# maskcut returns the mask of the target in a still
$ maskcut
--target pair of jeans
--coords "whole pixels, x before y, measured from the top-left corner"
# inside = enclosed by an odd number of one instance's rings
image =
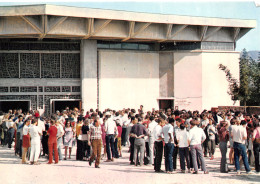
[[[101,157],[101,150],[102,146],[101,139],[93,139],[91,143],[93,152],[92,153],[90,160],[90,162],[93,162],[95,158],[95,166],[99,166]]]
[[[134,146],[135,138],[133,137],[131,137],[129,138],[130,142],[130,162],[133,163],[134,162],[134,158],[133,160],[134,156]]]
[[[226,161],[227,145],[227,142],[222,141],[219,143],[219,147],[221,152],[221,161],[220,168],[220,172],[226,172],[228,171],[226,165],[227,164]]]
[[[174,149],[174,144],[172,143],[166,143],[164,148],[165,152],[165,170],[168,171],[173,171],[173,160],[172,156]]]
[[[247,153],[246,152],[246,148],[245,144],[240,143],[236,142],[235,141],[233,145],[234,149],[234,154],[235,166],[237,171],[240,171],[240,167],[239,160],[240,154],[242,157],[242,158],[245,168],[247,172],[251,171],[248,161]]]
[[[114,135],[110,134],[108,135],[106,135],[106,146],[107,156],[108,160],[111,160],[111,151],[112,153],[112,158],[116,157],[115,156],[114,143]]]
[[[57,139],[57,146],[59,158],[59,160],[62,160],[63,159],[62,150],[61,152],[62,142],[62,137],[61,137]]]
[[[154,164],[154,138],[150,136],[149,137],[148,143],[149,145],[149,164]]]
[[[156,140],[154,144],[155,152],[154,166],[154,170],[156,171],[160,171],[161,169],[162,156],[163,152],[163,143],[162,141],[158,142]]]
[[[9,128],[8,133],[8,148],[11,148],[11,146],[13,142],[14,132],[15,132],[14,128]]]
[[[198,156],[201,162],[201,166],[203,171],[207,171],[204,158],[203,155],[202,147],[201,144],[196,144],[198,145],[190,145],[192,160],[193,166],[195,171],[198,171],[197,159],[197,155]]]
[[[173,161],[173,169],[176,170],[177,168],[177,158],[179,150],[179,147],[178,146],[174,146],[173,155],[172,153]]]
[[[114,156],[115,158],[119,158],[118,147],[118,139],[117,137],[114,141],[114,152],[115,152]]]
[[[208,141],[208,150],[210,158],[212,156],[214,156],[216,144],[215,146],[215,138],[214,140],[210,139]]]
[[[185,168],[185,159],[186,161],[188,170],[189,168],[190,170],[190,161],[189,152],[189,148],[187,147],[181,147],[183,148],[179,148],[180,162],[181,170],[185,170],[186,166]]]
[[[253,146],[254,155],[255,159],[255,168],[256,172],[260,172],[259,159],[260,145],[259,143],[254,143]]]
[[[127,134],[127,128],[122,128],[122,135],[121,136],[122,140],[121,145],[125,146],[126,144],[127,136],[126,132]]]
[[[144,162],[143,161],[144,157],[145,143],[144,139],[142,138],[135,138],[134,147],[134,161],[137,166],[138,162],[138,155],[140,151],[140,165],[142,166]]]

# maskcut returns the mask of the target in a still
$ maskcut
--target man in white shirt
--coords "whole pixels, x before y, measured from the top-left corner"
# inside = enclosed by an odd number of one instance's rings
[[[125,146],[126,144],[127,139],[128,135],[125,133],[127,133],[127,129],[128,125],[129,124],[127,111],[123,110],[121,113],[121,114],[120,118],[121,116],[123,126],[122,127],[122,136],[121,134],[122,140],[122,146]]]
[[[62,137],[64,134],[64,130],[62,125],[59,120],[56,121],[57,135],[57,145],[59,157],[59,161],[63,160],[63,156],[61,151],[62,143]]]
[[[110,112],[106,112],[106,117],[107,119],[105,123],[106,139],[106,143],[107,159],[108,157],[107,162],[114,161],[115,154],[114,145],[115,138],[115,134],[117,131],[117,127],[115,122],[111,116],[111,114]],[[112,153],[112,158],[111,155],[111,151]]]
[[[246,121],[242,120],[241,123],[241,125],[234,126],[232,129],[232,131],[231,135],[233,140],[234,156],[235,165],[237,173],[238,174],[240,174],[240,169],[239,158],[241,154],[242,158],[247,174],[251,174],[251,170],[249,165],[248,162],[248,158],[247,156],[245,142],[247,138],[246,125]]]
[[[155,125],[156,127],[158,123],[155,121],[153,116],[149,116],[151,117],[149,118],[151,122],[149,123],[148,128],[148,132],[149,140],[148,138],[149,150],[149,164],[154,164],[154,137],[153,133],[154,135],[154,131]]]
[[[191,151],[192,161],[194,169],[193,175],[194,174],[198,174],[197,156],[197,153],[201,163],[202,169],[204,172],[204,174],[208,174],[209,172],[207,171],[205,161],[203,155],[202,148],[201,144],[205,141],[206,137],[206,136],[202,128],[198,128],[197,125],[198,124],[199,124],[197,120],[193,120],[189,123],[191,124],[191,128],[189,132],[189,142]]]
[[[160,120],[162,119],[158,119],[158,125],[155,126],[154,131],[153,133],[155,142],[154,143],[155,153],[154,168],[155,172],[164,172],[161,169],[162,156],[163,150],[163,144],[162,139],[163,141],[162,135],[163,137],[162,128],[164,124],[164,121]]]
[[[184,123],[180,125],[180,130],[177,134],[177,140],[179,147],[179,154],[180,158],[181,168],[182,173],[185,173],[185,160],[186,160],[188,171],[190,171],[190,165],[189,150],[188,146],[190,145],[188,144],[189,138],[189,132],[186,131]]]
[[[40,136],[42,135],[42,131],[37,125],[37,120],[35,119],[32,120],[32,125],[30,126],[29,133],[31,137],[31,145],[30,160],[30,164],[35,164],[35,165],[39,163],[37,163],[40,153]]]
[[[162,128],[164,139],[165,144],[164,148],[165,152],[165,169],[167,173],[172,174],[173,168],[173,158],[172,156],[174,148],[173,130],[173,126],[167,121],[166,120],[166,125]]]

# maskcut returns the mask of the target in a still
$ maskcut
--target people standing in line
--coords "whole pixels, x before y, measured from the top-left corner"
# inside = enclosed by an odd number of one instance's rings
[[[155,172],[159,173],[160,172],[164,172],[161,170],[161,166],[163,151],[163,141],[162,134],[163,136],[162,129],[162,128],[164,124],[164,122],[159,118],[157,121],[158,124],[155,126],[154,131],[154,138],[155,142],[154,143],[155,152],[154,167]]]
[[[31,143],[30,160],[30,164],[34,164],[35,165],[39,164],[38,161],[38,159],[40,155],[40,145],[41,143],[40,138],[42,134],[42,129],[40,129],[37,125],[38,122],[36,118],[32,119],[32,122],[30,127],[29,132],[31,139]]]
[[[51,118],[51,125],[47,132],[49,136],[48,143],[49,156],[49,160],[48,164],[52,164],[53,162],[53,153],[54,151],[55,164],[57,164],[59,159],[58,157],[57,140],[57,133],[58,131],[56,125],[55,127],[56,121],[56,116],[52,115]]]
[[[62,138],[64,134],[64,128],[62,123],[58,120],[57,120],[55,125],[57,129],[57,146],[59,158],[59,161],[63,160],[63,157],[61,149],[62,149],[62,144],[63,146],[62,142]]]
[[[152,164],[150,165],[154,164],[154,140],[155,142],[154,133],[154,129],[157,125],[158,124],[155,120],[154,116],[150,116],[150,119],[149,117],[150,122],[148,126],[148,136],[149,152],[149,164]]]
[[[22,135],[23,135],[22,138],[23,136],[22,143],[22,164],[27,164],[27,159],[26,159],[28,151],[30,150],[28,150],[31,146],[30,139],[29,130],[31,122],[31,121],[29,118],[25,120],[25,126],[24,124]]]
[[[242,120],[240,124],[240,125],[235,126],[232,130],[231,137],[232,135],[234,150],[234,157],[236,170],[238,175],[241,173],[240,169],[240,165],[239,160],[240,154],[242,157],[242,158],[246,171],[247,174],[251,174],[252,173],[248,162],[248,158],[247,156],[245,142],[247,139],[246,125],[246,121]]]
[[[143,166],[144,162],[145,143],[144,137],[147,135],[147,131],[144,125],[142,125],[142,118],[140,117],[137,118],[137,123],[133,126],[130,133],[135,137],[134,146],[134,158],[135,166],[139,165],[137,164],[140,162],[140,167],[141,166]],[[138,162],[138,158],[137,156],[139,153],[140,151],[140,158],[139,156],[140,161],[139,160]]]
[[[188,167],[188,172],[190,172],[190,164],[189,147],[189,143],[188,145],[189,139],[189,132],[186,131],[186,127],[185,124],[181,124],[180,126],[180,130],[177,134],[177,140],[179,147],[180,162],[181,170],[182,173],[186,173],[185,161],[186,159],[187,169]]]
[[[162,130],[165,144],[164,148],[165,156],[165,169],[166,173],[171,174],[173,173],[173,156],[172,158],[174,147],[174,141],[173,132],[173,128],[172,124],[167,121],[165,121],[165,126],[163,126]]]
[[[115,133],[117,130],[116,124],[112,117],[111,118],[111,114],[110,112],[106,112],[106,117],[107,119],[105,123],[106,137],[106,146],[107,158],[106,162],[114,161],[115,154],[114,145],[114,141]]]
[[[258,175],[260,172],[259,156],[260,148],[260,126],[259,121],[254,121],[253,126],[254,124],[255,129],[254,129],[252,138],[253,144],[253,148],[255,160],[255,170]]]
[[[66,124],[64,132],[65,132],[64,135],[64,140],[65,152],[65,156],[64,160],[67,160],[67,151],[69,148],[69,159],[71,159],[71,154],[73,141],[74,135],[74,130],[71,125],[71,122],[69,121],[67,121]]]
[[[215,159],[214,158],[215,148],[216,147],[215,142],[215,135],[217,132],[216,133],[216,128],[214,124],[213,125],[213,120],[211,119],[207,120],[209,121],[209,123],[207,127],[206,128],[208,136],[208,151],[210,159],[211,160]]]
[[[202,128],[198,128],[197,125],[199,124],[197,120],[193,120],[189,123],[191,124],[191,128],[189,132],[190,136],[189,139],[189,143],[191,151],[192,161],[194,169],[193,175],[194,174],[198,174],[197,156],[197,154],[200,160],[202,169],[204,172],[204,174],[208,174],[209,173],[207,170],[204,158],[201,144],[205,141],[206,137],[206,136]]]
[[[226,159],[227,147],[227,143],[229,139],[229,133],[227,129],[228,124],[227,123],[226,121],[221,121],[218,127],[218,134],[220,142],[219,144],[219,148],[221,152],[221,157],[220,172],[222,173],[226,173],[228,172],[228,168]]]
[[[88,143],[90,145],[92,145],[92,149],[93,151],[89,161],[89,165],[91,166],[95,158],[95,168],[100,168],[99,163],[100,165],[101,154],[102,142],[101,144],[102,138],[102,132],[101,128],[100,123],[96,118],[94,121],[94,125],[90,127],[90,139]]]

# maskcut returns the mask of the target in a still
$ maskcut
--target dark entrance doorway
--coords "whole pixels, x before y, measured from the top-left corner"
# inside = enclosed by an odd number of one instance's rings
[[[67,100],[69,101],[64,100],[60,101],[61,100],[55,100],[51,103],[53,103],[53,107],[52,109],[54,114],[57,110],[58,111],[62,112],[60,111],[67,109],[65,108],[69,107],[69,109],[73,109],[76,108],[80,109],[81,107],[81,101],[79,100],[71,101]]]
[[[159,100],[159,108],[162,109],[166,109],[174,107],[173,106],[173,100]]]
[[[2,111],[6,113],[11,109],[12,110],[22,109],[22,112],[28,112],[30,109],[30,101],[0,101],[0,111]]]

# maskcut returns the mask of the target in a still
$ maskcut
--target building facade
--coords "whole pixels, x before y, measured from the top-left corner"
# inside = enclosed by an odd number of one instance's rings
[[[218,69],[219,63],[228,66],[235,77],[239,79],[239,53],[235,51],[235,42],[256,26],[256,20],[245,20],[166,15],[83,8],[48,5],[35,5],[31,6],[22,6],[0,7],[0,110],[5,110],[16,107],[26,110],[39,110],[47,115],[58,110],[63,109],[67,106],[75,106],[87,110],[91,108],[103,110],[107,108],[115,109],[130,108],[137,108],[142,104],[147,110],[171,107],[180,109],[201,110],[224,105],[234,105],[227,92],[228,86],[224,72]]]

